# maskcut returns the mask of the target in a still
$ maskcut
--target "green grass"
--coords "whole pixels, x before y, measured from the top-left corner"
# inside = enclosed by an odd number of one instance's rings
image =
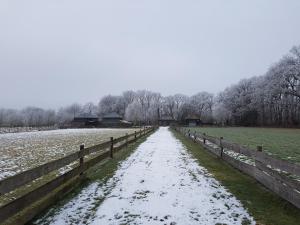
[[[198,161],[201,166],[203,166],[232,193],[241,201],[245,208],[247,208],[250,214],[254,217],[258,224],[273,225],[295,225],[299,224],[300,218],[300,210],[295,207],[291,204],[277,196],[265,188],[254,179],[240,172],[224,162],[209,153],[197,144],[174,131],[175,136],[181,141]]]
[[[273,128],[259,128],[237,127],[216,128],[214,127],[201,127],[197,128],[186,128],[192,131],[196,130],[198,132],[205,133],[212,136],[219,137],[223,137],[228,140],[239,144],[245,146],[249,147],[252,149],[256,149],[258,145],[262,145],[264,151],[275,156],[275,157],[291,161],[300,163],[300,129]]]

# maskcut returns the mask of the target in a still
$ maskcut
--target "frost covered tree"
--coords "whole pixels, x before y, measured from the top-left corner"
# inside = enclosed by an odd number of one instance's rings
[[[56,112],[53,110],[45,110],[40,108],[34,107],[27,107],[21,110],[11,109],[0,109],[0,126],[3,127],[19,127],[23,126],[30,127],[53,126],[56,122]]]
[[[83,108],[80,104],[76,103],[74,103],[72,104],[65,109],[69,112],[67,113],[73,114],[73,117],[75,117],[79,115],[81,112],[82,114]]]
[[[292,126],[296,126],[300,124],[300,46],[291,48],[289,53],[271,66],[265,75],[248,79],[245,79],[234,85],[224,90],[220,95],[221,96],[219,100],[224,108],[231,114],[231,120],[233,124],[242,125],[259,125]]]
[[[158,109],[160,108],[161,102],[161,97],[160,93],[153,92],[146,90],[140,90],[136,92],[136,100],[140,106],[142,110],[142,115],[143,121],[144,123],[149,124],[150,122],[154,122],[158,120]]]
[[[168,116],[182,122],[189,116],[195,115],[205,122],[210,122],[214,121],[220,124],[227,125],[260,126],[300,126],[300,46],[295,46],[284,56],[270,67],[267,72],[263,75],[241,80],[234,85],[228,87],[215,98],[213,94],[206,92],[200,92],[189,97],[181,94],[172,95],[164,97],[159,93],[146,90],[131,91],[131,90],[123,92],[121,96],[105,95],[99,102],[98,107],[91,102],[87,103],[82,106],[76,103],[65,107],[60,108],[57,112],[53,110],[46,110],[35,107],[27,107],[21,110],[9,109],[0,109],[0,126],[50,126],[54,124],[66,124],[71,122],[75,116],[83,112],[102,116],[107,113],[116,112],[124,117],[128,120],[141,124],[156,124],[160,116]]]
[[[181,94],[175,94],[175,95],[164,97],[162,99],[162,108],[161,113],[170,117],[176,120],[182,120],[184,115],[183,110],[184,105],[188,103],[189,99],[189,97]]]
[[[213,112],[213,117],[216,123],[224,126],[227,125],[229,125],[231,122],[231,112],[225,107],[223,103],[219,103],[217,101],[214,105]]]
[[[123,94],[122,95],[125,106],[126,109],[128,105],[129,106],[132,102],[133,103],[136,98],[136,93],[134,91],[131,90],[123,92]]]
[[[108,113],[115,112],[123,116],[125,114],[126,106],[124,99],[122,96],[118,96],[106,95],[108,96],[104,96],[100,101],[98,105],[99,111],[99,115],[102,116]]]
[[[188,103],[187,104],[189,105],[190,113],[191,114],[197,115],[202,121],[207,122],[211,122],[212,116],[213,98],[214,98],[213,94],[211,94],[207,92],[200,92],[195,95],[191,96]]]
[[[82,113],[86,113],[92,115],[96,115],[98,111],[98,107],[93,103],[91,102],[89,102],[84,105],[83,106],[81,111]]]
[[[125,115],[125,119],[129,121],[131,121],[136,125],[143,123],[143,114],[141,105],[136,101],[130,103],[126,109]]]

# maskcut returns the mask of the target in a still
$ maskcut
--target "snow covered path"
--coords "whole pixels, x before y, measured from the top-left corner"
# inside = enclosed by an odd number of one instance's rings
[[[76,221],[76,224],[91,224],[95,225],[108,224],[175,224],[179,225],[198,224],[212,225],[219,224],[254,224],[253,219],[242,206],[240,202],[214,179],[206,170],[197,163],[187,151],[180,141],[177,140],[167,128],[161,128],[153,134],[143,143],[138,148],[128,159],[121,163],[115,175],[106,184],[94,183],[87,187],[79,195],[62,207],[59,211],[37,221],[38,224],[70,224]],[[103,202],[96,204],[96,199],[103,198]]]

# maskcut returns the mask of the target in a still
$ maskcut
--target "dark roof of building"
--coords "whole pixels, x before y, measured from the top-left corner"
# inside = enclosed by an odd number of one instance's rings
[[[201,119],[197,116],[195,115],[191,115],[187,117],[186,116],[185,120],[199,120]]]
[[[163,116],[158,120],[163,121],[174,121],[174,119],[172,117],[168,116]]]
[[[115,112],[111,112],[113,113],[109,113],[103,116],[102,118],[105,119],[122,119],[123,117],[117,113]]]
[[[94,114],[87,113],[83,113],[79,115],[74,117],[75,118],[81,118],[94,119],[98,119],[98,116]]]

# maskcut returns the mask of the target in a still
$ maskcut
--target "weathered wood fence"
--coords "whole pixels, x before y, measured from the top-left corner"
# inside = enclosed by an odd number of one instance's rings
[[[42,177],[52,172],[69,165],[74,162],[78,162],[76,166],[65,173],[56,177],[50,181],[38,187],[0,207],[0,224],[24,209],[40,200],[47,195],[63,186],[62,190],[58,191],[52,201],[49,201],[45,204],[43,204],[36,209],[29,213],[22,219],[22,223],[28,222],[36,215],[53,203],[62,195],[70,191],[74,186],[74,184],[82,180],[84,172],[96,164],[106,159],[113,158],[114,153],[125,147],[130,143],[134,142],[141,137],[155,130],[155,127],[148,127],[136,132],[117,138],[112,137],[109,141],[90,147],[86,148],[82,144],[78,151],[59,159],[50,162],[7,178],[0,181],[0,195],[3,195],[29,184],[37,179]],[[91,159],[85,160],[85,156],[91,156]],[[72,180],[73,182],[69,185],[64,185]]]
[[[254,178],[266,187],[284,199],[288,201],[300,209],[300,165],[283,160],[275,158],[263,152],[262,151],[262,146],[258,146],[256,150],[249,149],[223,139],[222,137],[218,138],[207,135],[205,133],[193,132],[185,128],[179,127],[175,127],[174,129],[189,138],[198,143],[207,150],[220,158],[244,173]]]

